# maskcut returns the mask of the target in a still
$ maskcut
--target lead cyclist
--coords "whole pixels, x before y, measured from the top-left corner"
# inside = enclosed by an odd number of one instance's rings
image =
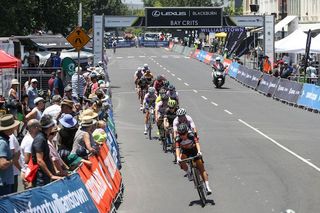
[[[147,123],[149,119],[149,108],[151,105],[154,109],[155,107],[155,102],[157,97],[155,93],[155,89],[153,87],[149,87],[148,92],[145,96],[143,102],[143,112],[145,112],[146,113],[144,122],[145,126],[144,130],[144,134],[147,135]]]

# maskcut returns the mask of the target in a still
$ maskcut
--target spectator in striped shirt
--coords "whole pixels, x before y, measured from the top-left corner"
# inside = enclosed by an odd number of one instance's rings
[[[81,73],[82,70],[81,67],[76,67],[75,69],[75,73],[73,74],[71,79],[72,89],[72,96],[77,98],[78,100],[82,100],[83,98],[84,93],[84,89],[86,85],[86,81],[82,74]]]

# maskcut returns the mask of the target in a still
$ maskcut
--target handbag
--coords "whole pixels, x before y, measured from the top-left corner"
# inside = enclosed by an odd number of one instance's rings
[[[34,164],[32,158],[30,158],[25,174],[25,180],[32,183],[35,180],[37,172],[39,168],[39,165],[35,163]]]

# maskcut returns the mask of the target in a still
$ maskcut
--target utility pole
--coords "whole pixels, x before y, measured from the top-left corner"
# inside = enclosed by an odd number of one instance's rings
[[[282,12],[281,17],[282,21],[285,17],[285,9],[284,4],[285,0],[282,0],[281,6],[282,4],[281,11],[282,9],[281,14]],[[286,37],[285,36],[284,26],[282,29],[282,38]]]

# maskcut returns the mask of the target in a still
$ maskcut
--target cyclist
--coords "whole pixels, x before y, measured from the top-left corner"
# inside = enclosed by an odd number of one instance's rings
[[[160,138],[160,140],[164,140],[165,139],[163,123],[165,110],[166,110],[168,106],[168,102],[169,98],[166,94],[162,94],[161,97],[161,101],[156,104],[155,112],[155,116],[159,132]]]
[[[144,133],[146,136],[147,132],[147,123],[149,119],[149,107],[151,107],[155,108],[155,101],[157,97],[155,93],[155,89],[153,87],[149,87],[148,92],[145,96],[143,102],[143,111],[146,112],[145,119],[144,124],[145,122],[145,129]]]
[[[112,44],[113,52],[114,54],[116,52],[117,42],[116,40],[113,40]]]
[[[150,70],[148,64],[144,64],[143,67],[143,71],[146,72],[148,70]]]
[[[160,75],[159,75],[156,77],[156,81],[155,79],[153,86],[155,89],[157,93],[158,95],[160,90],[163,86],[164,84],[164,77]]]
[[[173,122],[177,115],[176,116],[177,106],[177,102],[174,100],[169,100],[168,102],[168,106],[164,113],[164,122],[165,136],[168,137],[169,137],[171,133],[172,137],[172,141],[170,141],[172,144],[172,150],[175,157],[174,162],[176,162],[175,148],[175,144],[173,141],[173,132],[172,128],[173,126]],[[170,130],[171,127],[171,132]]]
[[[156,100],[156,104],[160,102],[161,100],[162,95],[166,94],[166,91],[162,88],[161,90],[160,88],[159,94]]]
[[[168,87],[168,90],[166,94],[169,96],[170,100],[174,100],[178,103],[176,104],[179,105],[179,100],[178,93],[175,89],[175,88],[171,83]]]
[[[195,137],[198,137],[196,127],[192,118],[188,115],[187,114],[185,109],[183,108],[179,108],[177,111],[177,116],[174,120],[173,123],[174,139],[177,135],[178,125],[183,123],[187,125],[189,129],[190,130],[194,133]]]
[[[212,191],[209,185],[208,176],[208,175],[204,167],[204,162],[203,160],[199,142],[197,137],[191,132],[186,124],[183,123],[178,126],[177,130],[178,134],[176,138],[176,149],[177,161],[180,165],[180,168],[184,170],[187,174],[189,181],[192,181],[192,177],[190,169],[186,163],[184,162],[179,162],[182,160],[186,158],[198,156],[195,159],[196,166],[200,172],[201,176],[205,183],[207,191],[207,195],[213,194],[212,193]]]
[[[134,74],[134,82],[137,90],[137,83],[140,78],[144,75],[143,68],[139,67],[138,67],[136,72]]]
[[[146,70],[143,76],[147,79],[149,87],[152,83],[153,81],[153,75],[149,69],[147,70]]]
[[[144,109],[143,108],[143,103],[144,97],[148,90],[148,86],[146,78],[142,76],[138,81],[137,83],[138,85],[138,92],[140,103],[140,110]]]
[[[170,82],[169,81],[165,79],[163,85],[163,87],[162,88],[166,90],[164,91],[168,91],[168,86],[169,88]]]

